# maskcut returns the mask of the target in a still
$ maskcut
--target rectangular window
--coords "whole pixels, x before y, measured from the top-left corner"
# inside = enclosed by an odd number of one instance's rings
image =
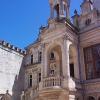
[[[89,79],[100,78],[100,44],[96,44],[98,45],[89,46],[91,47],[84,48],[84,56],[85,60],[86,72],[86,78]]]
[[[29,87],[32,87],[32,75],[29,75]]]
[[[70,76],[74,78],[75,77],[74,72],[74,64],[72,62],[70,65]]]
[[[41,82],[41,73],[39,73],[39,82]]]
[[[33,55],[31,55],[31,64],[33,64]]]

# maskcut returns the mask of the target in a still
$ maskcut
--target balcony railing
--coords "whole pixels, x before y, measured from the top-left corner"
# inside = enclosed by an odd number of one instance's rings
[[[47,88],[57,86],[61,86],[62,84],[62,78],[60,77],[47,77],[49,78],[44,78],[43,83],[43,88]]]

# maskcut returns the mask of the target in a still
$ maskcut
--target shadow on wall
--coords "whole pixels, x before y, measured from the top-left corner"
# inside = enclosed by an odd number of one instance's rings
[[[24,63],[24,59],[23,59],[21,67],[19,73],[19,75],[16,75],[13,87],[12,90],[12,94],[13,92],[12,96],[12,100],[20,100],[21,98],[21,94],[24,89],[24,70],[25,72]]]

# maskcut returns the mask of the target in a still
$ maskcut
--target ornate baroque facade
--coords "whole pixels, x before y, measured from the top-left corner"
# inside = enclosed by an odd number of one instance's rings
[[[82,4],[81,5],[81,12],[80,16],[75,9],[74,16],[73,15],[72,18],[73,22],[70,21],[69,9],[70,7],[70,0],[49,0],[50,6],[50,17],[48,21],[48,25],[44,27],[45,26],[41,26],[39,36],[36,42],[29,45],[26,49],[26,54],[24,58],[23,64],[24,70],[25,68],[24,75],[24,82],[23,86],[25,87],[21,90],[23,90],[20,96],[20,100],[100,100],[100,11],[99,7],[95,8],[94,4],[92,0],[83,0]]]
[[[69,18],[70,18],[69,14],[70,2],[69,0],[49,0],[51,11],[51,15],[49,21],[48,19],[48,24],[46,27],[42,27],[40,28],[40,32],[38,40],[33,44],[29,45],[26,49],[27,50],[27,54],[25,57],[25,65],[24,65],[26,69],[25,72],[25,79],[24,90],[21,96],[21,100],[100,100],[100,13],[99,9],[95,8],[94,9],[93,2],[89,0],[84,0],[81,6],[82,14],[78,15],[76,10],[74,11],[75,15],[72,17],[73,21],[73,25],[70,21]]]

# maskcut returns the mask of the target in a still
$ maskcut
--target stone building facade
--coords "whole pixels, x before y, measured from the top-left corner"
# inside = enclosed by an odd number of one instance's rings
[[[23,91],[21,96],[21,100],[100,100],[100,12],[99,8],[95,8],[94,3],[90,0],[83,0],[81,7],[82,12],[79,16],[76,10],[75,10],[74,14],[76,15],[72,16],[73,21],[73,24],[71,23],[69,13],[70,4],[70,0],[49,0],[50,5],[50,9],[51,15],[49,20],[48,21],[48,25],[44,27],[44,26],[41,27],[39,36],[36,42],[30,45],[26,48],[27,54],[25,57],[25,61],[24,65],[25,69],[25,76],[24,91]]]
[[[72,18],[73,22],[70,21],[70,16],[69,12],[70,6],[70,0],[49,0],[50,8],[50,17],[48,21],[48,25],[46,26],[41,26],[39,36],[36,42],[31,44],[30,45],[26,47],[26,53],[27,54],[23,55],[22,51],[16,48],[14,49],[8,44],[7,43],[5,47],[5,42],[1,42],[0,49],[0,56],[1,62],[0,60],[1,73],[4,68],[6,69],[2,75],[5,78],[0,77],[0,83],[4,81],[4,84],[0,85],[0,90],[4,91],[5,92],[0,92],[0,99],[3,100],[100,100],[100,9],[98,5],[99,0],[83,0],[82,4],[81,5],[81,14],[79,15],[75,9],[74,16],[73,15]],[[8,74],[5,76],[7,69],[5,68],[9,68],[10,76]],[[12,65],[9,66],[6,66],[5,60],[7,64],[8,65],[10,61]],[[4,58],[3,53],[7,53]],[[10,55],[8,53],[9,53],[13,56],[8,56]],[[6,78],[12,80],[6,80]],[[6,90],[10,90],[8,91],[5,93]],[[14,83],[14,79],[15,77],[15,81]],[[14,58],[10,58],[13,57],[14,55]],[[1,65],[2,62],[2,67]]]
[[[0,41],[0,100],[11,100],[11,98],[15,98],[12,100],[20,100],[17,98],[21,98],[20,97],[19,93],[21,92],[23,88],[21,87],[24,85],[20,85],[23,83],[19,83],[23,81],[21,80],[24,80],[24,77],[19,76],[21,75],[25,76],[23,75],[24,71],[23,73],[24,69],[22,68],[22,63],[24,55],[25,55],[25,51],[22,50],[4,41]],[[21,70],[23,69],[23,71]]]

